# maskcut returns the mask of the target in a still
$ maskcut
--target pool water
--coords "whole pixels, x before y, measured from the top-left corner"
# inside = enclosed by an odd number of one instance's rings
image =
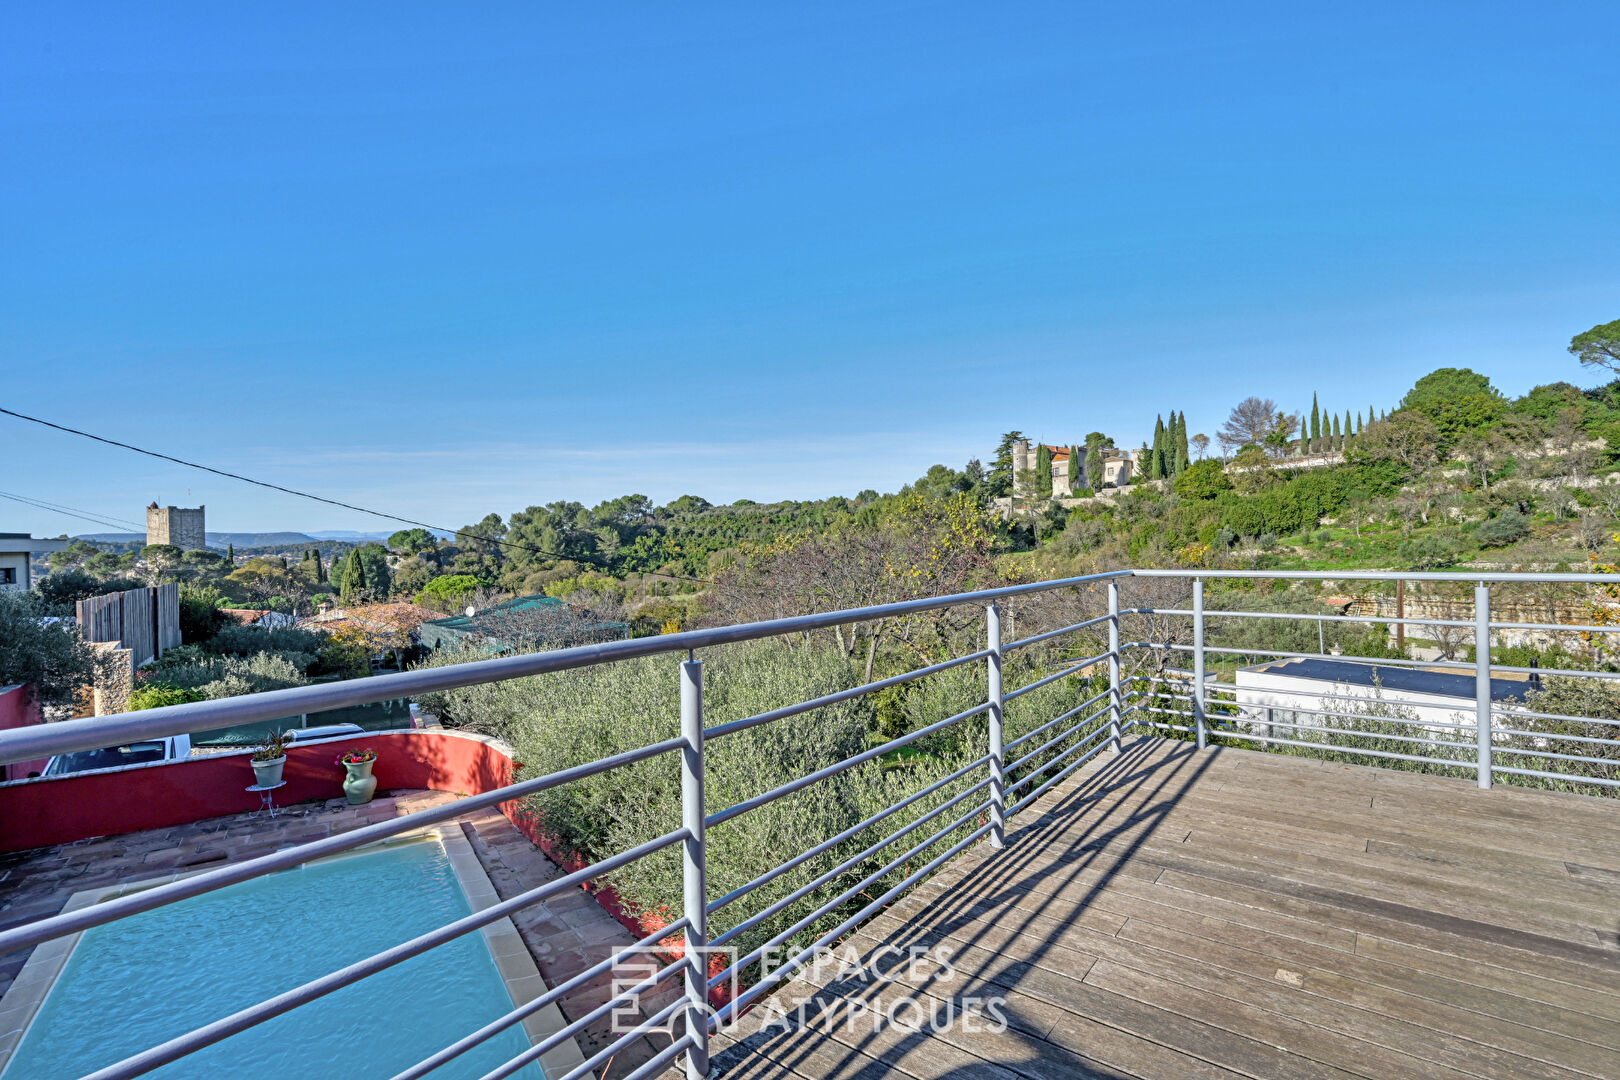
[[[196,897],[85,931],[4,1073],[6,1080],[71,1080],[471,913],[441,842],[424,838],[331,858]],[[387,1078],[512,1009],[510,998],[481,934],[475,931],[147,1074],[169,1080],[256,1076],[293,1080],[323,1077]],[[519,1024],[430,1074],[437,1080],[475,1079],[531,1045]],[[537,1064],[515,1074],[528,1080],[544,1080]]]

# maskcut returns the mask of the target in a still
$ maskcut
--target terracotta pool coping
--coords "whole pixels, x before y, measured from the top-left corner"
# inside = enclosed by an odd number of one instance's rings
[[[13,1054],[28,1031],[84,931],[38,944],[4,996],[4,1007],[0,1009],[0,1077],[4,1077]],[[548,991],[533,957],[510,918],[502,918],[479,929],[515,1009]],[[472,912],[479,912],[497,904],[500,899],[487,873],[459,826],[428,826],[379,843],[392,844],[433,837],[444,847],[452,870]],[[64,913],[204,872],[199,869],[150,878],[134,883],[105,886],[72,893],[62,909]],[[567,1024],[554,1001],[520,1021],[531,1046],[561,1030]],[[547,1077],[560,1077],[586,1061],[575,1040],[570,1038],[540,1057],[540,1064]],[[342,858],[356,853],[349,852],[328,858]]]

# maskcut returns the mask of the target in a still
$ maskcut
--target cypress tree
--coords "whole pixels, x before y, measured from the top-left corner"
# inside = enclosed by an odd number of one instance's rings
[[[316,581],[319,583],[325,583],[329,580],[318,549],[311,552],[314,556],[316,572]]]
[[[1078,446],[1071,445],[1068,451],[1069,455],[1067,465],[1067,478],[1069,490],[1071,494],[1083,487],[1080,477],[1080,451]]]
[[[1341,450],[1347,445],[1348,441],[1352,434],[1352,418],[1350,412],[1347,410],[1344,421],[1344,427],[1343,438],[1340,445]]]
[[[1329,435],[1329,447],[1330,451],[1339,449],[1342,444],[1340,442],[1341,433],[1339,427],[1339,419],[1336,413],[1332,415],[1331,429]]]
[[[1309,424],[1310,447],[1313,452],[1319,449],[1321,434],[1321,414],[1318,404],[1317,395],[1313,393],[1313,401]]]
[[[1050,449],[1043,443],[1039,443],[1036,457],[1035,468],[1037,476],[1034,497],[1041,499],[1049,497],[1052,489],[1052,455]]]
[[[1186,469],[1190,463],[1190,452],[1186,416],[1184,411],[1177,416],[1175,447],[1175,461],[1174,471],[1177,476]]]
[[[1163,450],[1165,434],[1165,426],[1162,415],[1156,416],[1156,422],[1149,465],[1149,479],[1160,479],[1164,477],[1164,455]]]
[[[234,547],[233,543],[228,543],[227,548],[227,561],[234,567],[235,560]]]

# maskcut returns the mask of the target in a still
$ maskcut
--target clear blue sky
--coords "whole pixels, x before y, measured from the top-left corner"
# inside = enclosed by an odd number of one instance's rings
[[[550,499],[811,497],[897,487],[937,461],[959,466],[1012,428],[1064,443],[1097,428],[1134,447],[1172,407],[1211,434],[1234,402],[1253,392],[1307,410],[1314,390],[1334,409],[1392,405],[1417,376],[1439,365],[1474,366],[1513,394],[1548,380],[1598,381],[1563,352],[1570,335],[1620,314],[1620,85],[1614,66],[1620,4],[926,4],[865,1],[788,13],[785,5],[559,5],[41,4],[8,7],[0,54],[0,403],[69,424],[452,526]],[[139,521],[144,503],[208,504],[210,529],[387,528],[386,524],[162,465],[0,418],[6,490]],[[0,529],[95,531],[89,524],[0,503]]]

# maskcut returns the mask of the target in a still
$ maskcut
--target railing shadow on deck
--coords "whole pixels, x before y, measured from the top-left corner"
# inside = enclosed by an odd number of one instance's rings
[[[949,945],[958,957],[971,947],[1001,952],[994,944],[983,944],[990,929],[1022,938],[1017,957],[1003,955],[986,967],[975,964],[966,991],[953,985],[963,976],[936,972],[915,981],[872,980],[864,976],[831,981],[803,1000],[803,1006],[734,1043],[712,1059],[719,1077],[759,1054],[785,1069],[808,1075],[859,1076],[867,1059],[891,1063],[935,1041],[927,1024],[901,1026],[856,1004],[887,986],[960,1011],[962,999],[996,996],[998,991],[1018,991],[1026,975],[1060,946],[1051,933],[1036,929],[1043,920],[1069,924],[1104,892],[1216,759],[1216,753],[1200,753],[1190,742],[1156,759],[1167,740],[1144,735],[1129,742],[1033,820],[1008,833],[1008,845],[952,882],[949,893],[930,904],[926,924],[910,924],[866,938],[858,952],[862,969],[874,970],[873,954]],[[1053,1048],[1036,1034],[1045,1026],[1022,1018],[1016,1008],[1006,1004],[1007,1037],[1027,1045],[1030,1058],[1049,1057]],[[1063,1066],[1070,1076],[1099,1078],[1125,1075],[1077,1054]],[[940,1070],[940,1078],[982,1076],[980,1065]],[[1095,869],[1099,874],[1075,894],[1067,890]],[[1016,1065],[1006,1054],[1017,1044],[1002,1044],[999,1062]],[[852,1031],[858,1015],[870,1029],[863,1036]],[[973,929],[985,915],[1001,913],[993,923]],[[1094,820],[1082,821],[1089,808],[1104,807]],[[1129,834],[1130,838],[1117,848],[1113,842]],[[843,1024],[843,1037],[830,1037]],[[1104,795],[1117,796],[1104,806]]]

